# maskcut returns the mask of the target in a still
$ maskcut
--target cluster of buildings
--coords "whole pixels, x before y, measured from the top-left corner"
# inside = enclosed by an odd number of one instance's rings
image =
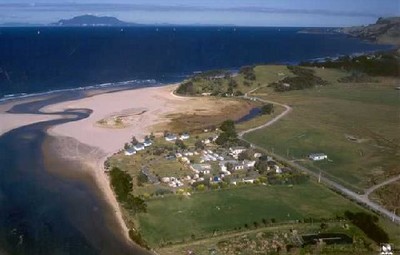
[[[137,151],[145,150],[145,148],[150,146],[152,145],[152,141],[149,139],[145,139],[143,143],[137,143],[126,149],[125,148],[124,154],[128,156],[129,156],[133,155],[137,153]]]
[[[165,140],[171,142],[175,141],[179,139],[180,140],[186,140],[190,138],[190,135],[188,133],[184,133],[179,136],[175,134],[171,133],[169,133],[164,136],[164,138]]]

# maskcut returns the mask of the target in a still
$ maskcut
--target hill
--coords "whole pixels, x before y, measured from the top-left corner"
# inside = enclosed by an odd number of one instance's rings
[[[379,18],[375,24],[371,24],[366,26],[359,26],[343,28],[338,29],[337,32],[348,34],[348,35],[380,43],[393,44],[399,46],[400,44],[400,17],[392,17],[388,18]]]
[[[136,26],[140,24],[125,22],[120,20],[114,17],[102,16],[87,15],[83,15],[81,16],[77,16],[70,19],[62,19],[55,23],[50,24],[52,25],[61,26]]]

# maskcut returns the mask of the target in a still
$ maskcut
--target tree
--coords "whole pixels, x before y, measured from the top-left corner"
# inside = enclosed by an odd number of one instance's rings
[[[237,82],[233,79],[230,79],[228,83],[228,86],[232,88],[236,88],[238,86]]]
[[[205,189],[205,185],[203,184],[201,184],[196,187],[198,191],[204,191]]]
[[[242,161],[245,160],[251,160],[252,158],[252,156],[250,150],[246,150],[242,152],[238,155],[238,160]]]
[[[183,150],[187,148],[187,147],[182,140],[178,139],[175,141],[175,145],[179,147],[179,148]]]
[[[143,213],[147,212],[147,205],[143,199],[137,196],[135,196],[131,194],[129,194],[127,198],[126,205],[127,208],[133,210],[135,214],[136,213]]]
[[[130,145],[127,143],[124,144],[124,149],[127,150],[130,148]]]
[[[234,121],[232,120],[227,120],[225,121],[221,124],[220,129],[225,132],[229,132],[230,131],[235,130]]]
[[[201,140],[197,140],[195,143],[195,148],[198,149],[204,149],[204,145],[202,141]]]
[[[179,94],[185,94],[192,95],[196,93],[195,88],[193,82],[189,81],[190,82],[185,82],[180,84],[180,85],[176,91]]]
[[[253,224],[255,228],[258,228],[258,222],[254,221]]]
[[[148,182],[148,178],[147,175],[146,175],[142,172],[140,172],[137,177],[137,185],[139,186],[143,186],[143,184]]]
[[[229,138],[228,134],[224,132],[225,133],[221,133],[215,141],[216,144],[218,145],[222,145],[226,144],[229,140]]]
[[[113,167],[110,173],[111,180],[111,184],[117,196],[117,200],[120,201],[126,201],[128,195],[132,190],[133,185],[132,184],[132,178],[130,175],[116,167]]]
[[[228,171],[232,171],[234,166],[232,163],[229,162],[224,165],[226,166]]]
[[[138,144],[139,143],[135,136],[132,136],[131,140],[131,144],[134,145]]]
[[[270,114],[274,112],[274,105],[270,103],[267,104],[262,106],[261,109],[261,113],[264,114]]]

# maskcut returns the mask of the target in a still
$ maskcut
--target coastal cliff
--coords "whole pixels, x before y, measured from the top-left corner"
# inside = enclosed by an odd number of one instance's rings
[[[342,28],[338,29],[337,32],[346,34],[355,37],[368,40],[379,43],[386,44],[392,44],[400,47],[400,17],[391,17],[389,18],[379,18],[375,24],[371,24],[366,26],[358,26]]]

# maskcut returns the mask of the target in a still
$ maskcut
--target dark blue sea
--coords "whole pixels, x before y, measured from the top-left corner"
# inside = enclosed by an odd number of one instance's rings
[[[212,69],[236,69],[244,65],[263,63],[296,63],[300,61],[387,49],[389,46],[378,45],[337,34],[311,34],[299,33],[300,28],[190,27],[80,27],[76,28],[54,27],[44,27],[38,28],[31,27],[27,28],[0,28],[0,98],[22,93],[33,93],[70,88],[93,86],[112,86],[117,82],[126,82],[121,85],[140,83],[162,83],[181,80],[194,72]]]
[[[109,87],[119,89],[142,86],[151,86],[181,80],[194,72],[212,69],[237,69],[241,66],[260,63],[295,63],[299,61],[388,49],[390,46],[376,45],[336,34],[298,34],[299,28],[166,27],[138,27],[68,28],[42,27],[38,28],[0,28],[0,103],[9,99],[33,94],[63,91],[45,99],[39,98],[29,102],[20,102],[8,111],[14,114],[41,114],[40,109],[44,106],[85,96],[83,88]],[[36,123],[15,129],[0,136],[0,254],[48,255],[69,254],[97,255],[148,254],[123,238],[112,209],[102,196],[94,180],[82,171],[83,166],[64,159],[50,146],[55,139],[47,135],[47,129],[60,124],[85,118],[92,113],[88,108],[77,111],[46,113],[64,117],[58,119]],[[258,108],[245,116],[242,120],[258,114]],[[0,118],[0,126],[5,120]]]

